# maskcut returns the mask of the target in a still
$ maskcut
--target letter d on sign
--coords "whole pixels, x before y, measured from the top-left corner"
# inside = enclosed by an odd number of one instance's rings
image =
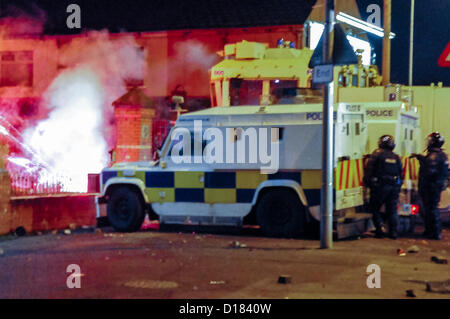
[[[82,275],[80,266],[75,264],[71,264],[67,266],[66,271],[67,273],[71,273],[68,277],[66,281],[67,287],[71,289],[74,288],[81,288],[81,277]]]
[[[366,283],[368,288],[381,288],[381,268],[376,264],[369,264],[366,270],[366,274],[370,274],[367,279]]]

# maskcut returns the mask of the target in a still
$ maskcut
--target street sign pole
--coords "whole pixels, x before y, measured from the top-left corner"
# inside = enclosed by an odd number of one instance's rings
[[[322,144],[322,177],[321,200],[321,214],[320,227],[321,249],[332,248],[332,234],[333,212],[333,122],[334,106],[333,81],[323,85],[323,93],[324,98],[323,107]],[[334,0],[326,0],[325,13],[325,26],[323,38],[322,59],[323,64],[332,64],[333,33],[334,15]]]

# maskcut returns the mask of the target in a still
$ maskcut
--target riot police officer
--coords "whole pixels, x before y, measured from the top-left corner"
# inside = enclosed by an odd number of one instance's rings
[[[380,211],[381,206],[384,204],[386,213],[388,217],[389,231],[389,237],[393,239],[397,238],[398,217],[397,210],[397,205],[400,189],[403,182],[402,177],[402,165],[400,157],[392,151],[396,147],[392,135],[384,135],[379,138],[378,148],[371,154],[367,164],[364,179],[365,185],[370,188],[370,194],[369,209],[373,216],[373,221],[376,228],[375,236],[381,239],[384,235],[382,229],[383,223]]]
[[[414,154],[410,157],[415,157],[420,161],[419,178],[419,194],[422,201],[424,213],[422,216],[424,217],[425,230],[424,234],[427,238],[441,240],[441,227],[440,214],[437,206],[440,200],[441,192],[446,189],[447,185],[448,163],[448,158],[446,154],[442,149],[444,142],[444,138],[439,132],[432,132],[427,138],[427,155]]]

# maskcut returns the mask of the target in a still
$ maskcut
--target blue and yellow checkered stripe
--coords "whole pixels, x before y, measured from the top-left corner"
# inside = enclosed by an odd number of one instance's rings
[[[148,172],[140,171],[136,172],[135,177],[141,179],[145,184],[145,192],[151,202],[190,202],[215,204],[216,203],[251,203],[257,188],[261,183],[267,180],[293,180],[299,183],[303,188],[310,206],[320,205],[321,171],[319,170],[289,171],[272,174],[261,174],[259,170],[243,170],[241,171],[205,172],[181,171]],[[109,178],[123,176],[121,171],[106,171],[102,173],[103,184],[105,184]]]

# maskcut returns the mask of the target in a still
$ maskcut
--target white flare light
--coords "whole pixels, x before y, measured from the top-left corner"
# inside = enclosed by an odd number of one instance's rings
[[[358,49],[362,49],[363,50],[362,57],[362,64],[368,66],[370,65],[371,55],[371,48],[370,43],[361,39],[348,35],[347,34],[347,38],[349,42],[355,51]]]
[[[342,12],[339,12],[336,16],[336,20],[343,22],[347,24],[363,30],[367,32],[371,33],[380,37],[384,37],[384,29],[375,25],[371,24],[367,22]],[[396,36],[395,33],[391,32],[390,35],[390,39],[392,39]]]
[[[108,155],[106,143],[101,133],[103,122],[102,110],[104,103],[104,98],[100,80],[94,72],[88,68],[79,68],[75,71],[63,72],[52,84],[49,91],[48,102],[53,109],[46,120],[40,121],[36,127],[25,131],[24,138],[43,159],[47,163],[51,166],[54,171],[71,178],[70,188],[65,191],[80,192],[85,192],[87,188],[87,174],[94,172],[98,172],[108,164]]]

